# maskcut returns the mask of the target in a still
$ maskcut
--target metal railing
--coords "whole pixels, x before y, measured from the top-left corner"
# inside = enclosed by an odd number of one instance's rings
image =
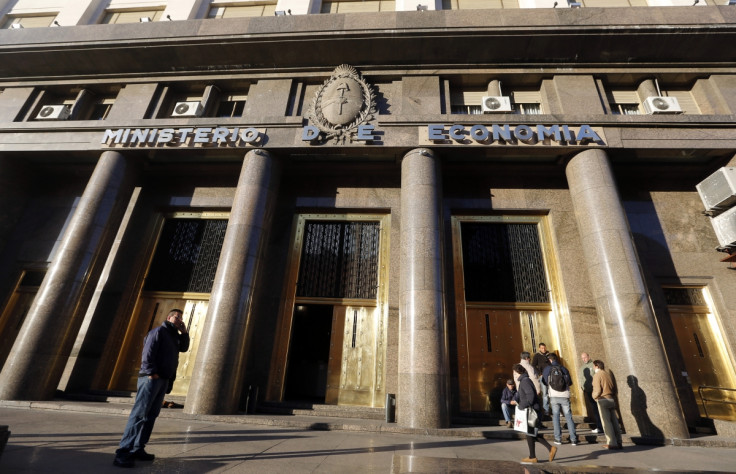
[[[707,401],[727,404],[736,405],[736,401],[729,400],[708,398],[703,395],[703,390],[716,390],[725,391],[736,392],[736,389],[732,388],[711,386],[699,386],[698,391],[706,418],[709,418],[707,411],[706,403]]]

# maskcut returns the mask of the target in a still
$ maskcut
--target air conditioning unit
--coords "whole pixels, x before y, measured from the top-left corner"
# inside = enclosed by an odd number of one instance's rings
[[[736,246],[736,207],[733,207],[717,216],[710,219],[721,247],[732,247]]]
[[[201,103],[198,101],[189,101],[185,102],[180,102],[176,103],[171,117],[199,117],[202,113],[203,109]]]
[[[69,106],[65,105],[47,105],[42,107],[34,119],[39,120],[66,120],[70,115],[71,111]]]
[[[722,167],[695,186],[702,200],[708,214],[712,216],[717,215],[731,207],[736,205],[736,168],[732,167]]]
[[[672,97],[657,96],[647,97],[644,103],[644,107],[647,114],[674,114],[683,113],[676,98]]]
[[[482,112],[486,113],[503,112],[511,112],[512,110],[510,100],[510,98],[506,96],[483,96],[481,103]]]

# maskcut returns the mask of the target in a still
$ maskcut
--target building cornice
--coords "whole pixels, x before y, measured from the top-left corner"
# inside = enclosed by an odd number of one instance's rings
[[[396,12],[348,15],[309,15],[218,20],[197,20],[117,25],[100,25],[18,30],[0,30],[0,80],[27,80],[52,77],[105,76],[148,74],[204,74],[243,71],[275,71],[285,69],[330,69],[346,61],[362,67],[399,68],[416,65],[420,68],[506,66],[518,65],[561,66],[723,67],[733,65],[736,57],[736,9],[732,7],[706,7],[526,9],[419,12]]]

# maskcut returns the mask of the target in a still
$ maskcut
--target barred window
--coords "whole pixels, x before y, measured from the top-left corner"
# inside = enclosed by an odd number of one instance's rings
[[[144,288],[149,291],[194,292],[207,293],[211,291],[227,224],[226,219],[169,219],[165,222]]]
[[[461,227],[462,239],[463,265],[466,301],[545,303],[550,302],[548,287],[537,225],[533,224],[491,223],[463,223]]]

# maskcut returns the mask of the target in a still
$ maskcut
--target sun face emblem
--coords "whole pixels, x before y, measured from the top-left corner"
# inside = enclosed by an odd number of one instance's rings
[[[355,69],[348,65],[341,65],[334,70],[332,75],[318,90],[313,100],[311,107],[306,116],[307,120],[320,130],[319,142],[333,139],[335,143],[352,141],[357,127],[373,119],[375,111],[375,97],[371,86],[366,83]]]

